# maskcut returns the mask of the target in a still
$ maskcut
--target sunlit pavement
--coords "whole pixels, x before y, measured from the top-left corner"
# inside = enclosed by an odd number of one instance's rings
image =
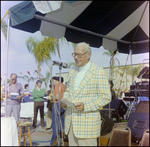
[[[40,121],[37,121],[37,125],[38,124],[36,128],[34,129],[33,130],[32,125],[30,126],[31,138],[32,142],[32,146],[49,146],[50,144],[50,140],[52,136],[53,131],[51,130],[53,129],[47,130],[43,129],[40,124]],[[30,137],[26,136],[26,146],[30,146],[29,138]],[[24,146],[24,138],[22,135],[21,140],[21,146]],[[31,122],[33,121],[30,119],[21,119],[19,120],[23,120]],[[27,133],[28,133],[27,128],[27,126],[25,130],[26,132]],[[46,123],[45,121],[45,125],[46,127]]]

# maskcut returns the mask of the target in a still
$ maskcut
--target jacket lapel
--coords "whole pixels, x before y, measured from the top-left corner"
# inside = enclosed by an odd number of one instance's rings
[[[73,95],[74,95],[75,91],[75,81],[78,71],[76,69],[73,74],[71,79],[72,81],[71,80],[71,84],[70,88]]]
[[[79,87],[76,91],[74,86],[74,88],[73,92],[74,90],[73,95],[75,98],[81,91],[84,87],[85,85],[92,76],[95,68],[95,64],[94,66],[93,62],[91,62],[91,65],[87,72],[85,73],[84,77],[81,82]],[[75,81],[76,75],[74,79],[74,83],[75,85]],[[77,73],[76,74],[77,76]]]

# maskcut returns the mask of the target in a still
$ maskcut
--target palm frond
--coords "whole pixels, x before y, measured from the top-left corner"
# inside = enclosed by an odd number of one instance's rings
[[[46,78],[48,82],[50,78],[50,72],[48,70],[46,73]]]
[[[5,21],[3,19],[1,22],[1,30],[3,33],[5,40],[7,40],[7,29],[8,27]]]

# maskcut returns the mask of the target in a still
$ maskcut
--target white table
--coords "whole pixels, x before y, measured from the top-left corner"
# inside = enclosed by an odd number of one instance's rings
[[[33,120],[34,114],[34,102],[28,102],[26,103],[21,103],[21,107],[20,116],[22,118],[32,118]],[[1,106],[1,115],[5,116],[5,106]],[[47,102],[44,102],[44,114],[48,113],[47,112]],[[40,121],[40,111],[38,111],[37,120]],[[44,119],[46,118],[45,116]]]
[[[21,103],[21,106],[20,117],[27,118],[33,118],[34,116],[34,102],[29,102],[25,103]],[[47,113],[47,102],[44,102],[44,113]],[[40,121],[40,111],[38,111],[37,120]]]
[[[1,146],[19,146],[18,139],[18,134],[17,125],[14,117],[1,117]]]

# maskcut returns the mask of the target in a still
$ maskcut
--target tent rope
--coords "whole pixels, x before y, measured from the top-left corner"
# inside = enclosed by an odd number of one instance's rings
[[[138,24],[133,37],[131,43],[132,46],[133,42],[133,41],[139,28],[141,21],[146,10],[146,8],[149,2],[147,0],[147,2],[144,9]]]
[[[6,13],[2,19],[1,20],[2,23],[2,20],[6,17],[9,12],[9,10],[8,10],[4,13]]]
[[[95,27],[106,18],[119,6],[122,2],[122,0],[114,9],[101,20],[95,25],[90,29],[88,30],[91,30]]]

